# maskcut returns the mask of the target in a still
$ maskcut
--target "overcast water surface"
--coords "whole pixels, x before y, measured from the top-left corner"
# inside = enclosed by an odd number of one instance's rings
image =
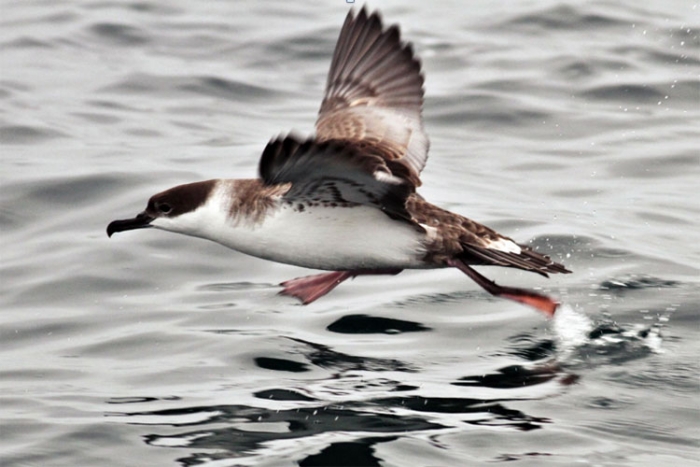
[[[520,466],[698,466],[699,447],[700,263],[700,6],[692,1],[374,1],[388,24],[399,23],[422,60],[426,81],[425,121],[433,145],[420,192],[432,202],[485,223],[564,262],[575,274],[550,278],[494,268],[480,270],[500,283],[537,288],[562,300],[562,306],[553,321],[515,302],[492,298],[457,270],[409,271],[394,277],[360,277],[306,308],[278,294],[278,283],[310,272],[256,259],[204,241],[153,230],[105,236],[107,222],[137,214],[152,194],[181,183],[220,177],[252,178],[267,140],[293,128],[307,134],[312,131],[334,45],[349,5],[343,1],[189,2],[99,1],[2,2],[0,36],[0,432],[1,466],[437,466],[513,464]]]

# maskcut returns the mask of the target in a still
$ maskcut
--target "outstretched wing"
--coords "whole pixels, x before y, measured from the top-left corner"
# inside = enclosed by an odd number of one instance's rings
[[[394,25],[384,31],[378,12],[368,15],[363,7],[355,17],[352,11],[348,13],[337,43],[328,77],[325,94],[316,124],[318,141],[343,140],[362,144],[388,160],[398,160],[412,171],[411,181],[416,185],[420,184],[419,175],[427,161],[429,142],[424,130],[421,113],[423,100],[423,79],[420,62],[413,56],[412,45],[401,43],[398,27]]]
[[[416,188],[402,176],[401,171],[391,167],[395,162],[386,160],[377,155],[369,154],[343,142],[332,141],[320,142],[310,139],[304,141],[292,136],[278,138],[269,142],[262,154],[259,166],[260,177],[266,185],[273,185],[291,183],[291,187],[283,197],[286,201],[303,203],[308,205],[343,206],[368,205],[381,210],[391,217],[408,221],[412,223],[410,214],[406,211],[406,199]]]

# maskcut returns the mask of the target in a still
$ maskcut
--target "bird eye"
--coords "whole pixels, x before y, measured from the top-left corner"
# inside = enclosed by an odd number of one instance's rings
[[[163,203],[158,205],[158,210],[162,213],[166,214],[170,212],[172,209],[172,208],[169,204],[165,203]]]

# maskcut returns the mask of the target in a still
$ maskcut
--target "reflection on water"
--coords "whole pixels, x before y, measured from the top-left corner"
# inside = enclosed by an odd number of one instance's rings
[[[575,274],[545,280],[512,271],[482,268],[497,283],[538,288],[563,301],[554,321],[490,296],[453,271],[408,271],[392,278],[357,278],[307,308],[278,295],[280,281],[305,274],[297,269],[249,258],[204,241],[149,231],[108,240],[103,230],[109,220],[137,212],[150,194],[195,179],[255,177],[259,155],[268,138],[294,127],[302,133],[312,130],[333,48],[348,6],[344,1],[190,2],[92,2],[5,2],[0,37],[0,155],[0,258],[0,462],[1,466],[152,465],[270,466],[291,465],[482,465],[516,460],[529,465],[691,465],[697,459],[698,321],[700,315],[697,184],[699,178],[700,74],[697,4],[678,0],[602,3],[502,2],[445,0],[428,4],[380,0],[386,23],[399,23],[421,57],[426,77],[425,117],[432,148],[420,193],[435,203],[485,223],[565,263]]]
[[[585,385],[578,371],[600,364],[618,364],[647,356],[655,349],[654,339],[660,339],[659,323],[646,328],[629,329],[607,320],[591,323],[581,344],[562,353],[555,339],[543,339],[531,334],[513,335],[509,349],[499,353],[517,357],[523,363],[509,365],[488,373],[460,375],[442,383],[459,389],[450,396],[430,396],[409,376],[423,370],[400,360],[373,358],[339,352],[326,345],[293,338],[295,360],[257,356],[254,364],[263,369],[279,372],[289,386],[271,387],[253,392],[252,396],[261,404],[183,405],[181,400],[177,408],[154,410],[134,410],[133,406],[160,402],[153,398],[113,398],[107,402],[120,408],[107,413],[111,420],[127,424],[154,427],[156,431],[143,436],[147,444],[163,448],[186,449],[189,453],[178,457],[181,465],[197,465],[234,458],[237,465],[253,465],[261,459],[295,453],[294,441],[316,440],[314,453],[297,459],[298,465],[340,466],[351,465],[382,466],[382,458],[376,454],[376,446],[405,437],[425,437],[438,441],[435,436],[469,426],[528,432],[547,428],[554,420],[521,408],[524,401],[560,396],[571,385]],[[369,315],[345,315],[328,327],[336,332],[358,334],[427,331],[425,324]],[[286,375],[311,371],[315,367],[325,369],[329,375],[323,379],[297,384]],[[554,454],[535,451],[517,454],[502,452],[493,458],[499,462]],[[611,408],[617,404],[613,399],[602,397],[591,403],[598,407]],[[561,320],[569,320],[559,326],[578,324],[574,313],[570,311]],[[167,434],[159,433],[158,428],[170,427]],[[628,279],[625,288],[640,281]],[[657,282],[645,278],[644,283]]]
[[[413,434],[431,435],[468,425],[527,431],[539,429],[551,422],[547,418],[531,415],[508,406],[511,401],[529,399],[520,390],[516,395],[500,390],[497,397],[431,397],[418,395],[419,387],[394,379],[403,372],[418,371],[399,361],[369,358],[337,352],[325,345],[295,340],[304,347],[296,349],[304,355],[308,363],[331,371],[329,386],[333,387],[334,381],[347,378],[357,380],[352,393],[336,392],[337,399],[331,404],[325,402],[326,394],[317,399],[311,391],[302,392],[288,388],[271,388],[255,392],[253,397],[266,401],[262,406],[236,404],[209,406],[191,406],[152,411],[111,411],[109,416],[130,424],[177,428],[166,435],[155,433],[145,436],[145,441],[153,446],[207,450],[205,454],[199,453],[179,459],[183,465],[197,465],[214,459],[263,457],[275,452],[277,445],[284,447],[289,440],[315,438],[324,440],[319,447],[320,452],[299,460],[299,465],[380,465],[380,459],[373,454],[373,446]],[[549,358],[534,365],[515,365],[500,369],[494,374],[460,376],[449,384],[465,388],[520,389],[553,381],[562,386],[573,384],[577,379],[576,375],[565,373]],[[289,361],[265,359],[264,368],[283,372],[298,371],[305,365]],[[371,387],[371,393],[397,394],[389,397],[375,397],[359,400],[346,397],[360,395]],[[393,378],[373,377],[371,382],[351,375],[356,372],[365,372],[369,375],[389,372]],[[116,398],[109,403],[121,406],[153,401],[146,398],[128,400]],[[391,319],[386,319],[387,326],[396,327]],[[375,318],[367,317],[368,323],[372,324]]]

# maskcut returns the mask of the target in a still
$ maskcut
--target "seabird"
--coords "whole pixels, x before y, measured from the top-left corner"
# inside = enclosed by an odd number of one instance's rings
[[[350,11],[339,34],[313,138],[304,138],[291,134],[272,139],[263,150],[259,165],[259,179],[215,179],[177,186],[152,196],[145,210],[132,219],[111,221],[106,234],[144,228],[155,228],[211,240],[230,248],[263,259],[330,272],[283,281],[281,294],[295,297],[307,304],[319,299],[347,279],[362,275],[397,274],[405,269],[458,268],[489,293],[532,306],[551,317],[559,304],[550,297],[525,289],[500,286],[474,270],[472,265],[495,265],[535,272],[546,277],[550,273],[570,273],[563,265],[479,223],[429,203],[416,192],[428,155],[429,142],[422,121],[423,83],[420,61],[415,57],[411,45],[401,41],[398,25],[384,29],[379,13],[368,14],[365,8],[356,13]]]

